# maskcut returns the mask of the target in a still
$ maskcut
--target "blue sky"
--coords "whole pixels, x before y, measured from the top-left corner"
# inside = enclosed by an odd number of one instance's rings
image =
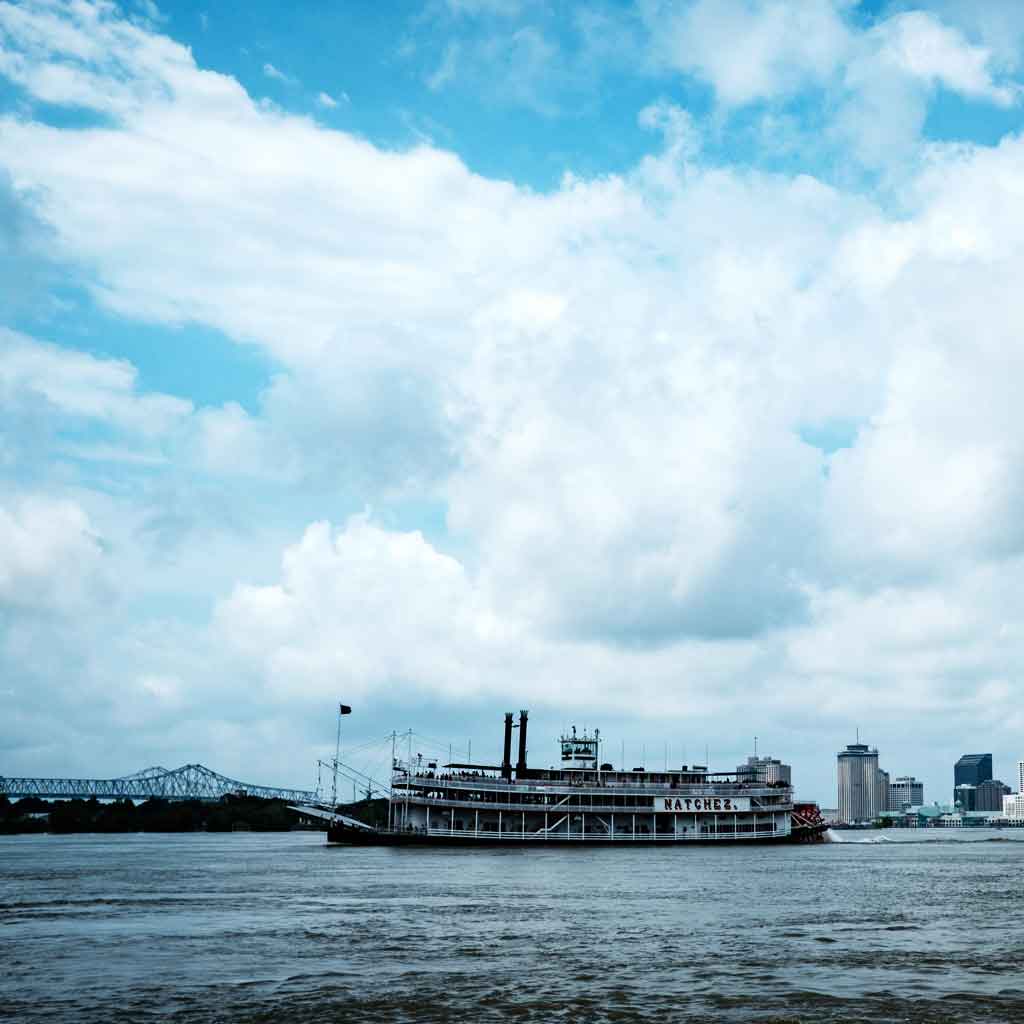
[[[303,786],[331,741],[330,710],[338,698],[355,705],[354,740],[410,725],[486,748],[506,707],[531,706],[538,757],[568,722],[599,724],[611,743],[711,750],[717,764],[742,759],[753,741],[793,762],[803,795],[832,804],[835,753],[859,727],[893,773],[923,776],[929,798],[944,796],[952,762],[968,748],[991,749],[1005,778],[1021,750],[1019,596],[1024,437],[1018,405],[1022,60],[1024,16],[1016,4],[744,0],[545,5],[527,0],[437,0],[424,4],[58,4],[0,4],[0,668],[0,772],[122,774],[147,764],[197,760],[236,776]]]

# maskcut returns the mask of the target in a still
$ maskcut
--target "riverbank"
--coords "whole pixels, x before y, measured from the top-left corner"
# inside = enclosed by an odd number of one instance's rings
[[[13,803],[0,798],[0,834],[49,833],[67,834],[80,833],[288,831],[304,827],[285,802],[242,796],[228,796],[217,802],[149,800],[136,804],[129,800],[102,802],[95,800],[46,801],[36,798],[26,798]]]

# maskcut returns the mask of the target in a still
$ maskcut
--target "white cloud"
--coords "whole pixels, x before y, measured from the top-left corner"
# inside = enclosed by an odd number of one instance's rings
[[[987,48],[972,45],[957,31],[941,24],[924,12],[915,11],[898,15],[883,22],[877,30],[881,40],[880,59],[909,75],[927,82],[938,84],[969,97],[988,100],[1001,106],[1013,103],[1019,94],[1017,89],[995,84],[990,73],[991,53]]]
[[[65,612],[80,611],[91,601],[101,600],[105,581],[102,574],[103,548],[83,509],[73,501],[51,499],[40,496],[23,496],[9,503],[0,501],[0,613],[5,609],[34,612]]]
[[[670,66],[706,79],[714,88],[719,101],[728,107],[785,97],[812,86],[827,88],[847,65],[868,61],[877,69],[882,64],[910,78],[1004,106],[1015,100],[1017,89],[996,83],[992,78],[993,54],[989,47],[971,44],[961,33],[923,10],[897,14],[864,31],[855,29],[845,19],[847,4],[832,0],[816,0],[796,5],[770,0],[700,0],[681,9],[653,7],[647,14],[655,50]]]
[[[956,27],[971,40],[988,49],[992,53],[993,61],[1003,71],[1016,71],[1021,65],[1021,59],[1024,52],[1024,7],[1016,0],[988,0],[984,3],[964,3],[959,0],[927,0],[921,6],[934,14],[945,24]]]
[[[681,158],[691,158],[699,152],[701,145],[701,135],[694,119],[689,112],[663,99],[659,99],[656,103],[648,105],[638,113],[638,123],[645,129],[662,132],[667,147],[675,155]]]
[[[328,94],[321,91],[317,97],[317,104],[327,109],[335,109],[338,105],[338,101]]]
[[[648,16],[655,51],[668,66],[710,81],[720,102],[730,107],[791,94],[806,85],[827,81],[845,58],[851,45],[851,35],[842,18],[840,5],[828,0],[811,0],[796,5],[775,0],[700,0],[684,7],[665,5],[652,7]]]
[[[136,369],[127,362],[99,358],[38,341],[0,326],[0,394],[28,393],[36,395],[65,416],[103,421],[143,436],[165,435],[192,412],[191,402],[165,395],[141,394],[136,391]]]
[[[164,36],[154,34],[149,27],[119,18],[115,8],[83,2],[71,6],[38,0],[20,5],[0,3],[0,28],[9,43],[0,52],[0,72],[37,98],[50,103],[97,110],[117,116],[127,116],[144,104],[188,100],[228,111],[246,96],[234,79],[197,70],[188,50]]]
[[[182,47],[95,13],[26,7],[0,14],[11,39],[5,72],[35,95],[91,103],[114,122],[68,132],[23,118],[3,121],[0,157],[109,309],[146,320],[205,323],[269,351],[282,367],[255,409],[202,409],[139,392],[132,367],[6,337],[0,382],[64,414],[182,439],[174,458],[217,479],[261,478],[275,510],[314,480],[313,499],[272,537],[231,547],[214,528],[226,505],[215,498],[197,526],[193,491],[153,492],[144,511],[81,497],[90,523],[118,522],[117,536],[177,536],[159,586],[202,578],[206,602],[222,597],[207,641],[212,652],[230,651],[238,687],[256,680],[266,701],[327,700],[341,677],[366,697],[434,693],[451,702],[521,691],[554,707],[600,706],[684,715],[758,707],[778,731],[803,714],[844,726],[857,706],[952,706],[1013,689],[1020,642],[1007,618],[1024,543],[1018,522],[1024,429],[1014,391],[1018,367],[1024,146],[1013,136],[994,149],[918,145],[926,94],[940,86],[998,102],[1002,82],[972,42],[919,20],[892,21],[857,42],[832,6],[700,5],[671,23],[669,58],[712,81],[727,106],[793,95],[809,82],[832,82],[843,103],[837,135],[880,163],[896,139],[914,155],[885,204],[802,175],[773,175],[701,161],[691,115],[664,101],[647,107],[640,123],[665,133],[665,147],[623,175],[566,179],[547,195],[473,175],[457,157],[428,146],[397,153],[253,102],[231,79],[200,70]],[[266,562],[346,486],[369,499],[431,502],[446,508],[449,532],[435,540],[365,518],[309,528],[276,570]],[[130,631],[141,652],[132,692],[153,704],[162,681],[191,678],[153,636]],[[861,424],[851,447],[829,456],[799,440],[801,425],[831,419]],[[700,40],[729,39],[729,20],[750,9],[743,67],[723,48],[683,46],[701,17]],[[149,566],[142,541],[124,564]]]
[[[392,534],[358,518],[335,536],[326,522],[309,526],[299,544],[284,551],[281,584],[267,587],[240,586],[218,609],[218,625],[236,649],[261,661],[269,684],[289,700],[329,693],[343,679],[347,691],[358,697],[386,685],[423,686],[452,695],[469,690],[487,674],[481,656],[501,626],[484,608],[478,606],[462,567],[456,561],[435,551],[418,533]]]
[[[460,562],[435,550],[418,532],[404,533],[384,530],[364,517],[355,517],[337,532],[326,522],[311,525],[298,543],[284,550],[280,583],[262,586],[240,585],[217,607],[215,627],[244,665],[254,669],[270,698],[291,704],[322,703],[340,690],[366,702],[430,695],[451,700],[476,699],[511,693],[545,704],[585,704],[622,708],[645,698],[662,709],[683,706],[700,691],[707,706],[720,699],[703,691],[705,681],[743,666],[752,651],[711,644],[672,651],[644,651],[610,660],[600,645],[548,643],[491,605]],[[614,687],[614,676],[625,669],[636,674],[629,691]]]
[[[291,76],[284,73],[278,69],[272,64],[268,62],[263,65],[262,71],[265,77],[287,84],[295,84],[297,80]]]
[[[456,77],[460,47],[458,41],[452,41],[446,45],[439,65],[426,79],[426,84],[431,91],[438,91],[453,82]]]
[[[752,104],[804,103],[803,149],[812,151],[827,141],[846,159],[851,155],[870,169],[899,168],[912,156],[920,141],[931,97],[940,86],[971,99],[1006,107],[1018,101],[1019,86],[1002,78],[1009,64],[993,50],[991,24],[981,19],[988,29],[985,46],[970,42],[961,31],[922,9],[896,14],[863,28],[848,19],[850,6],[840,0],[820,0],[792,5],[774,0],[699,0],[686,6],[653,4],[644,11],[653,55],[664,67],[698,77],[712,85],[721,114]],[[824,137],[816,126],[819,121],[825,125]]]

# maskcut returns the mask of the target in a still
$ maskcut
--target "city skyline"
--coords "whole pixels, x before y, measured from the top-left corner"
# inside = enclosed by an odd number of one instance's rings
[[[962,754],[951,765],[951,799],[926,798],[924,782],[913,775],[893,776],[880,766],[882,754],[876,747],[860,742],[859,728],[855,743],[849,744],[837,753],[837,820],[848,824],[875,820],[886,812],[898,812],[905,806],[939,806],[968,813],[1002,813],[1005,797],[1024,795],[1024,759],[1015,762],[1016,790],[993,775],[994,760],[991,753]]]

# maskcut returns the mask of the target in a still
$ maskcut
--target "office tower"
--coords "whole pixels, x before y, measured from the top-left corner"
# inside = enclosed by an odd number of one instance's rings
[[[1024,821],[1024,793],[1018,792],[1018,793],[1004,797],[1003,804],[1003,815],[1008,819],[1012,821]]]
[[[741,781],[757,782],[766,785],[777,783],[791,784],[791,766],[783,763],[778,759],[767,757],[748,756],[746,764],[737,766],[737,779]]]
[[[892,810],[889,804],[890,777],[887,771],[879,769],[877,773],[877,787],[878,791],[877,806],[879,812]]]
[[[954,787],[953,805],[964,812],[974,812],[977,808],[977,787],[970,784],[961,784]]]
[[[849,745],[837,754],[839,821],[845,823],[874,820],[878,815],[878,751],[864,744],[857,743]]]
[[[1017,763],[1018,776],[1017,781],[1017,794],[1024,794],[1024,760],[1022,760]]]
[[[992,779],[980,783],[975,789],[975,805],[973,809],[979,811],[998,812],[1002,810],[1003,804],[1003,797],[1011,794],[1012,790],[1000,780]]]
[[[956,763],[954,767],[954,801],[957,800],[956,788],[962,785],[976,786],[983,782],[990,780],[993,776],[991,752],[984,754],[964,754]]]
[[[924,804],[923,783],[911,777],[897,777],[895,781],[890,784],[889,811],[900,811],[905,806],[919,807]]]

